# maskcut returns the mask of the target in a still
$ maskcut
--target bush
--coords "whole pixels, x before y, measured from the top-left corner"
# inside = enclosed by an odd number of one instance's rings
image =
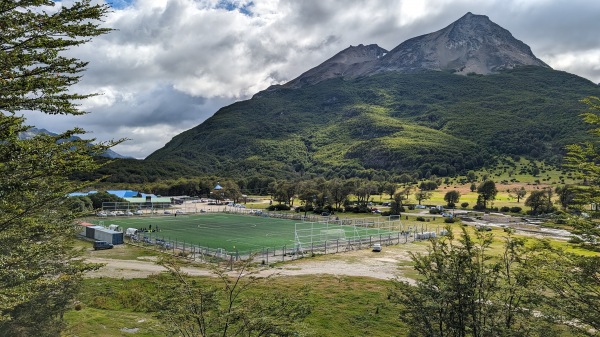
[[[508,212],[510,211],[510,207],[506,206],[504,206],[500,208],[500,211],[503,212]]]
[[[515,213],[520,213],[522,210],[522,208],[517,206],[512,207],[510,208],[510,212]]]
[[[418,221],[423,221],[424,223],[425,219],[425,218],[421,216],[419,216],[415,219]]]
[[[453,223],[457,221],[454,218],[448,217],[444,219],[444,222],[447,223]]]
[[[270,211],[288,211],[290,210],[290,206],[283,204],[277,204],[275,205],[271,205],[267,207],[267,210]]]
[[[441,214],[442,212],[442,211],[436,208],[432,208],[434,209],[430,209],[429,212],[431,214]]]
[[[482,204],[477,204],[472,208],[475,210],[484,210],[486,209],[484,205]]]
[[[470,205],[469,204],[468,202],[464,202],[462,203],[461,204],[461,208],[466,208]]]

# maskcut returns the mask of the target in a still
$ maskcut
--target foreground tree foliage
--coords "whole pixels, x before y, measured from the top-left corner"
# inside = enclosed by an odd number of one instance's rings
[[[547,246],[544,253],[538,256],[531,264],[536,266],[531,270],[539,283],[540,290],[544,289],[547,296],[544,300],[547,310],[547,315],[557,321],[572,322],[571,326],[585,334],[595,336],[600,329],[600,256],[587,257],[569,253]]]
[[[36,0],[0,1],[0,177],[0,290],[0,336],[58,336],[63,325],[61,319],[75,295],[82,273],[95,267],[82,262],[72,248],[75,213],[71,212],[65,195],[82,187],[68,180],[69,175],[79,171],[90,171],[98,168],[92,157],[103,152],[113,144],[89,145],[90,140],[74,140],[70,137],[84,132],[78,128],[56,136],[40,135],[28,140],[19,140],[19,133],[30,129],[24,119],[15,113],[30,110],[51,114],[83,114],[72,101],[88,97],[72,92],[69,88],[78,81],[86,63],[79,60],[62,56],[61,52],[70,47],[79,45],[108,30],[99,27],[96,22],[105,15],[107,7],[94,5],[87,1],[76,3],[69,7],[53,7],[53,1]]]
[[[303,299],[305,289],[291,290],[285,293],[264,291],[259,294],[253,293],[259,284],[268,284],[270,278],[256,277],[251,260],[240,262],[232,276],[222,269],[214,268],[212,273],[221,280],[221,287],[205,286],[188,277],[181,269],[179,263],[171,258],[165,258],[159,263],[167,268],[171,277],[169,281],[162,280],[156,285],[160,291],[154,301],[153,307],[158,311],[157,317],[168,326],[167,334],[181,336],[298,336],[298,323],[310,313],[310,307]]]
[[[405,282],[395,281],[390,297],[403,308],[400,317],[409,324],[412,336],[514,336],[551,335],[552,329],[533,313],[542,300],[535,291],[536,282],[525,262],[531,252],[525,249],[525,241],[508,235],[501,257],[491,254],[492,235],[488,232],[476,232],[474,237],[463,226],[461,236],[455,239],[449,226],[449,235],[441,239],[431,241],[431,247],[428,254],[411,254],[416,270],[420,276],[415,286]]]

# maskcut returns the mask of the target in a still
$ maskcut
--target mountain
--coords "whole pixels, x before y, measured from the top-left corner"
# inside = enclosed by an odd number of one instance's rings
[[[34,137],[39,134],[46,134],[52,136],[57,136],[58,134],[49,131],[45,129],[31,128],[30,129],[26,131],[19,134],[19,138],[22,139],[29,139]],[[131,158],[117,153],[110,149],[108,149],[109,150],[107,150],[100,156],[112,159],[122,159]],[[76,137],[74,138],[78,139],[80,138]]]
[[[407,40],[388,52],[384,49],[376,45],[349,47],[318,66],[306,72],[282,86],[296,88],[317,83],[321,81],[337,77],[349,79],[391,71],[402,72],[415,72],[428,70],[441,71],[448,71],[460,74],[489,74],[516,67],[530,65],[550,68],[547,64],[535,57],[529,46],[513,37],[509,31],[492,22],[487,16],[468,13],[442,30]]]
[[[176,177],[180,167],[196,175],[295,177],[305,175],[352,177],[394,176],[407,172],[421,177],[454,175],[493,162],[495,156],[524,156],[557,163],[563,154],[565,145],[588,139],[587,127],[578,116],[585,107],[579,100],[589,95],[600,96],[600,88],[586,79],[553,69],[535,57],[528,46],[484,16],[468,13],[442,30],[407,40],[388,52],[376,45],[361,45],[348,48],[286,84],[273,86],[257,94],[251,99],[223,107],[203,123],[177,136],[142,162],[130,163],[131,169],[120,167],[113,181],[140,180],[140,176],[132,178],[128,172],[144,173],[144,167]]]

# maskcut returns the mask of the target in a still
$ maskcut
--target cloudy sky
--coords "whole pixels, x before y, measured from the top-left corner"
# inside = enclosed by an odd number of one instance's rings
[[[82,106],[89,114],[77,117],[47,116],[35,113],[27,113],[28,124],[54,132],[60,132],[76,126],[82,127],[99,140],[126,138],[130,140],[114,148],[117,153],[142,159],[160,148],[174,136],[201,123],[220,108],[235,101],[248,99],[254,94],[270,85],[289,81],[351,45],[376,44],[390,50],[407,39],[442,29],[468,12],[485,15],[531,47],[534,54],[555,69],[573,73],[599,84],[600,77],[600,1],[596,0],[347,0],[114,0],[109,2],[113,10],[104,23],[117,30],[69,53],[90,62],[83,79],[75,89],[82,93],[101,92],[98,96],[83,102]],[[65,5],[73,0],[63,0]]]

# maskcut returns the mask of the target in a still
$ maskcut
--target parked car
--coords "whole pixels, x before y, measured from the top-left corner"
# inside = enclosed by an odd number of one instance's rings
[[[108,213],[108,216],[117,216],[117,212],[113,211],[112,211]]]
[[[132,214],[137,215],[143,215],[143,211],[141,210],[137,210]]]
[[[176,210],[176,214],[185,214],[185,211],[181,210]]]
[[[125,214],[127,216],[133,216],[134,214],[130,211],[126,211]]]
[[[382,251],[382,247],[380,243],[375,243],[374,245],[373,243],[372,251],[375,252],[380,252]]]
[[[113,244],[109,243],[105,241],[95,241],[93,245],[94,250],[112,249],[114,247]]]
[[[100,213],[99,211],[96,215],[100,217],[107,217],[107,213],[102,211]]]
[[[167,210],[165,211],[164,212],[165,215],[169,215],[173,213],[172,212]]]

